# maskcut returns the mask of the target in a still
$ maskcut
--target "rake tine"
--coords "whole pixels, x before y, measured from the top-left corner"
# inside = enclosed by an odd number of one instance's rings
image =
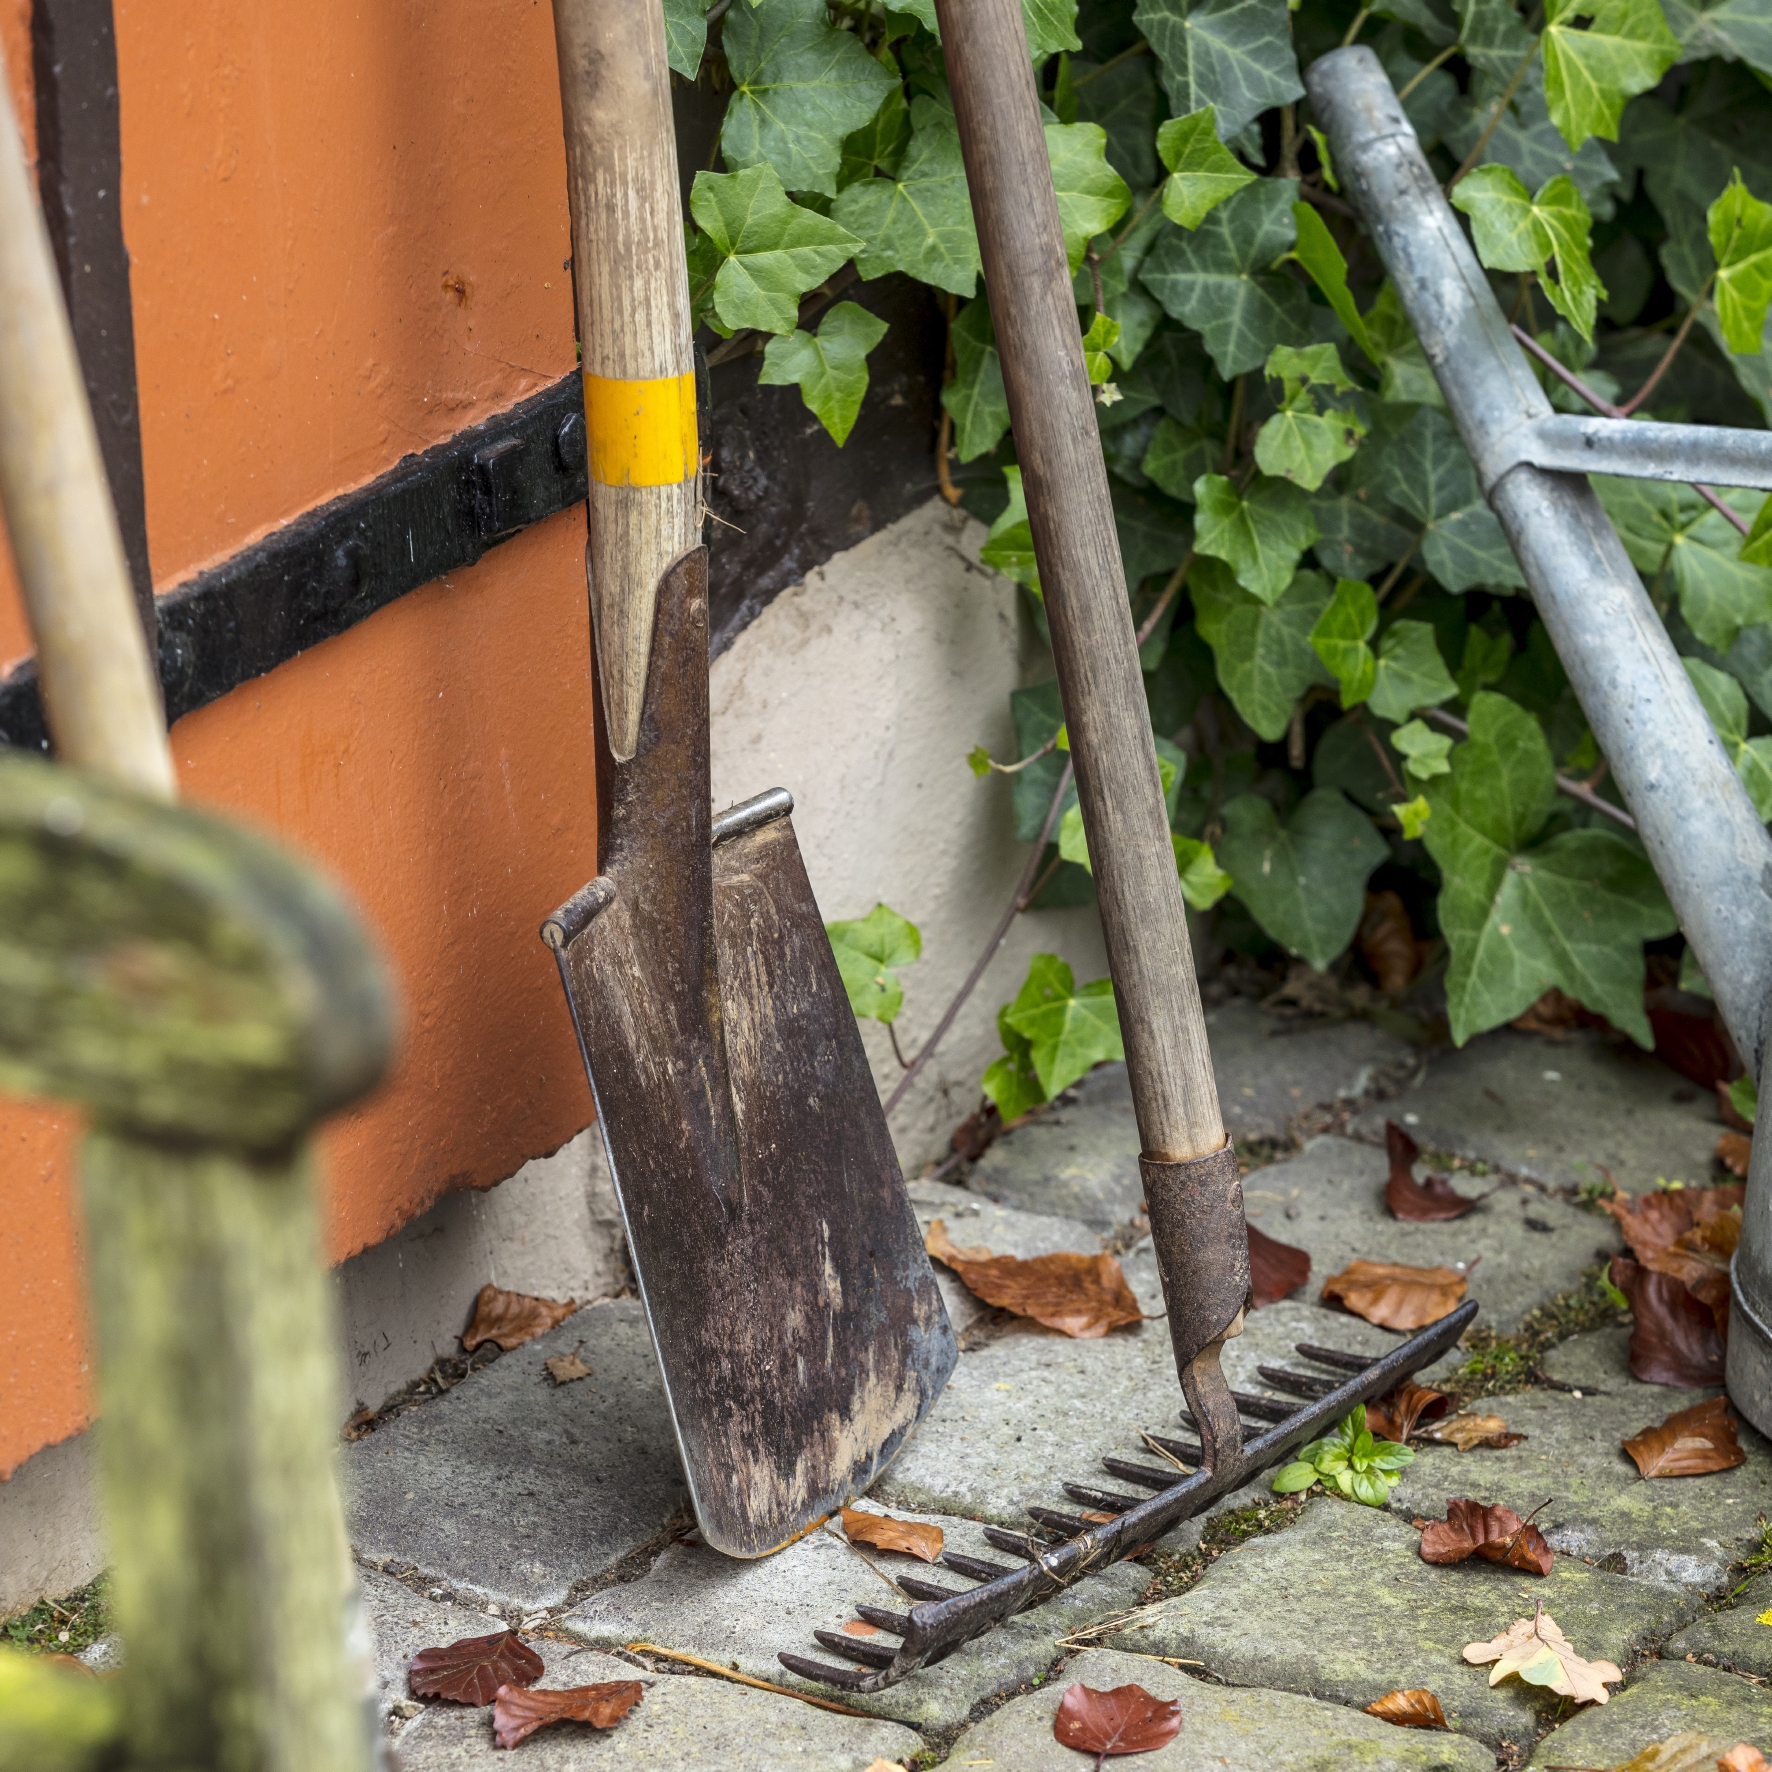
[[[1371,1356],[1309,1344],[1295,1344],[1295,1351],[1302,1357],[1349,1372],[1362,1372],[1377,1363],[1377,1359]]]
[[[1295,1412],[1295,1408],[1282,1400],[1233,1390],[1231,1394],[1240,1414],[1269,1422],[1284,1422]],[[1198,1425],[1192,1413],[1184,1409],[1178,1414],[1183,1425],[1198,1430]]]
[[[1065,1493],[1073,1499],[1097,1510],[1118,1514],[1126,1512],[1141,1504],[1142,1498],[1129,1497],[1115,1492],[1101,1490],[1083,1485],[1066,1482],[1062,1484]]]
[[[872,1644],[838,1631],[815,1629],[812,1634],[822,1646],[874,1667],[889,1667],[897,1654],[897,1648]]]
[[[908,1633],[912,1625],[909,1614],[867,1604],[856,1604],[855,1611],[863,1621],[902,1637]]]
[[[909,1576],[901,1576],[895,1578],[899,1588],[915,1600],[939,1602],[961,1597],[964,1590],[953,1590]]]
[[[1102,1458],[1101,1463],[1110,1474],[1153,1490],[1165,1490],[1174,1486],[1184,1474],[1174,1469],[1153,1467],[1130,1460],[1110,1456]]]
[[[959,1553],[944,1552],[942,1559],[944,1564],[963,1576],[981,1582],[987,1582],[1015,1572],[1011,1567]]]
[[[1147,1434],[1147,1438],[1150,1444],[1176,1458],[1191,1467],[1197,1468],[1204,1463],[1203,1447],[1194,1443],[1171,1439],[1154,1434]]]
[[[1262,1365],[1257,1368],[1258,1376],[1273,1386],[1309,1400],[1314,1400],[1327,1394],[1336,1387],[1336,1380],[1318,1375],[1296,1373],[1284,1368]]]
[[[1092,1523],[1072,1515],[1038,1506],[1030,1506],[1026,1511],[1036,1523],[1066,1538],[1073,1538],[1088,1530]]]
[[[842,1668],[823,1663],[792,1653],[778,1652],[777,1660],[786,1668],[804,1678],[830,1686],[853,1691],[867,1690],[870,1673],[866,1668]]]
[[[1037,1562],[1051,1545],[1029,1533],[1014,1533],[1001,1528],[987,1526],[983,1529],[987,1540],[995,1547],[1021,1556],[1030,1562]]]

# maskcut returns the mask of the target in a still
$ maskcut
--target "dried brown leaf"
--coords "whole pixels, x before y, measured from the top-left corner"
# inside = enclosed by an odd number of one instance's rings
[[[1634,1197],[1619,1192],[1600,1202],[1615,1218],[1636,1259],[1645,1263],[1669,1250],[1689,1230],[1741,1207],[1745,1188],[1730,1183],[1722,1187],[1665,1189]]]
[[[1628,1364],[1633,1375],[1641,1381],[1696,1389],[1723,1383],[1724,1349],[1712,1309],[1677,1278],[1621,1256],[1613,1258],[1609,1268],[1612,1284],[1626,1294],[1634,1317]]]
[[[1772,1765],[1757,1747],[1747,1743],[1740,1743],[1717,1760],[1717,1772],[1767,1772]]]
[[[865,1543],[884,1551],[904,1552],[931,1564],[939,1559],[944,1543],[944,1532],[938,1526],[877,1515],[846,1506],[842,1510],[842,1522],[846,1537],[853,1543]]]
[[[512,1292],[487,1284],[477,1294],[473,1318],[461,1339],[463,1348],[470,1353],[489,1340],[507,1353],[552,1330],[578,1310],[577,1301],[558,1301]]]
[[[1479,1446],[1503,1449],[1522,1442],[1526,1435],[1507,1431],[1504,1419],[1498,1416],[1461,1412],[1422,1430],[1422,1437],[1436,1442],[1453,1444],[1463,1453]]]
[[[1248,1227],[1252,1294],[1254,1307],[1258,1309],[1279,1302],[1308,1282],[1311,1270],[1311,1258],[1307,1252],[1272,1238],[1251,1223]]]
[[[1446,1521],[1427,1523],[1420,1544],[1421,1559],[1432,1564],[1455,1564],[1475,1554],[1489,1561],[1543,1576],[1550,1573],[1554,1554],[1536,1526],[1505,1506],[1485,1504],[1467,1498],[1448,1500]]]
[[[994,1255],[982,1247],[962,1248],[953,1244],[941,1219],[932,1222],[924,1244],[929,1254],[951,1268],[972,1293],[985,1301],[1078,1339],[1100,1338],[1117,1326],[1142,1320],[1142,1311],[1114,1256],[1059,1253],[1030,1258]]]
[[[1748,1173],[1752,1149],[1752,1137],[1735,1131],[1726,1131],[1719,1136],[1715,1151],[1716,1158],[1732,1173],[1744,1179]]]
[[[1608,1661],[1587,1661],[1576,1653],[1552,1618],[1540,1609],[1534,1618],[1522,1619],[1489,1642],[1468,1644],[1462,1651],[1465,1661],[1478,1665],[1493,1663],[1488,1683],[1492,1686],[1512,1674],[1530,1675],[1529,1682],[1573,1699],[1578,1703],[1607,1703],[1606,1684],[1622,1682],[1622,1670]]]
[[[1364,1708],[1366,1713],[1387,1722],[1404,1727],[1450,1729],[1440,1699],[1427,1689],[1401,1689],[1390,1692]]]
[[[1657,1057],[1687,1079],[1706,1089],[1740,1074],[1741,1064],[1732,1040],[1718,1018],[1714,1003],[1693,993],[1663,988],[1646,991],[1645,1006]]]
[[[1406,1444],[1419,1423],[1443,1417],[1452,1406],[1449,1398],[1436,1390],[1416,1384],[1412,1379],[1404,1379],[1397,1387],[1367,1407],[1367,1426],[1376,1438]]]
[[[1478,1199],[1458,1193],[1445,1178],[1431,1175],[1418,1182],[1412,1172],[1420,1150],[1415,1140],[1395,1122],[1386,1121],[1386,1141],[1389,1171],[1385,1194],[1386,1203],[1393,1216],[1405,1222],[1442,1222],[1461,1217],[1480,1203]]]
[[[576,1349],[569,1354],[552,1356],[544,1360],[544,1366],[557,1386],[593,1376],[593,1370],[580,1359]]]
[[[1356,938],[1359,952],[1371,970],[1381,992],[1394,995],[1406,989],[1420,970],[1423,956],[1406,909],[1398,893],[1388,890],[1366,896],[1365,908]]]
[[[1577,1029],[1602,1023],[1602,1019],[1593,1015],[1576,999],[1553,986],[1511,1023],[1515,1029],[1543,1034],[1554,1039],[1564,1038]]]
[[[565,1721],[584,1723],[601,1730],[614,1727],[643,1696],[644,1684],[637,1680],[602,1682],[577,1688],[536,1690],[506,1684],[497,1691],[493,1719],[496,1746],[509,1750],[543,1727]]]
[[[1648,1427],[1621,1443],[1644,1479],[1706,1474],[1739,1466],[1747,1460],[1737,1438],[1737,1421],[1723,1396],[1692,1407],[1672,1414],[1659,1424]]]
[[[419,1651],[408,1665],[408,1686],[414,1697],[437,1697],[476,1707],[491,1704],[501,1687],[526,1687],[541,1677],[545,1669],[541,1657],[521,1641],[515,1632],[506,1630]]]
[[[1323,1284],[1323,1302],[1337,1301],[1354,1314],[1380,1326],[1396,1330],[1414,1330],[1440,1320],[1460,1303],[1469,1286],[1466,1276],[1446,1267],[1420,1268],[1399,1264],[1357,1260]]]
[[[1178,1700],[1162,1701],[1135,1683],[1101,1692],[1076,1683],[1066,1691],[1054,1720],[1054,1736],[1062,1745],[1096,1755],[1098,1768],[1103,1758],[1154,1751],[1174,1740],[1180,1729],[1183,1708]]]

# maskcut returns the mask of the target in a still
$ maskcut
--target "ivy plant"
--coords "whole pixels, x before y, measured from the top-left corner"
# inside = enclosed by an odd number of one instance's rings
[[[1606,813],[1619,797],[1405,314],[1347,200],[1300,74],[1315,57],[1357,41],[1377,53],[1554,405],[1578,413],[1604,401],[1651,419],[1761,426],[1772,413],[1772,36],[1751,4],[1701,8],[1684,0],[1022,0],[1077,306],[1078,343],[1092,384],[1183,893],[1227,945],[1324,969],[1341,965],[1373,891],[1397,893],[1422,944],[1438,943],[1448,1019],[1458,1041],[1516,1016],[1554,985],[1646,1045],[1644,944],[1678,947],[1674,919],[1634,833]],[[672,69],[725,99],[714,155],[693,180],[686,245],[696,321],[712,354],[761,356],[763,380],[793,386],[838,444],[869,425],[869,361],[886,333],[871,288],[888,273],[923,284],[949,348],[932,438],[939,482],[987,526],[982,559],[1017,583],[1040,635],[1046,614],[932,0],[665,0]],[[1756,808],[1772,813],[1772,516],[1760,496],[1604,480],[1596,487]],[[1087,837],[1067,779],[1059,697],[1049,679],[1012,696],[1016,756],[972,752],[980,796],[1009,795],[1020,840],[1047,839],[1031,903],[1076,905],[1092,897]],[[998,1019],[1004,1045],[984,1088],[1011,1119],[1119,1049],[1111,992],[1041,955]],[[878,912],[833,932],[859,1014],[896,1016],[908,938]]]

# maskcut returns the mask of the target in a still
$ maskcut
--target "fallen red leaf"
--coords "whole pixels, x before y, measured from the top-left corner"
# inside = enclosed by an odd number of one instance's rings
[[[408,1684],[414,1697],[437,1697],[464,1704],[480,1706],[492,1703],[501,1686],[528,1687],[544,1673],[542,1658],[520,1640],[516,1633],[508,1630],[419,1651],[408,1665]]]
[[[1712,1309],[1674,1275],[1654,1270],[1620,1255],[1610,1262],[1610,1281],[1628,1298],[1634,1319],[1630,1342],[1629,1368],[1641,1382],[1696,1388],[1723,1383],[1724,1347]]]
[[[1254,1307],[1258,1309],[1279,1302],[1308,1282],[1311,1270],[1311,1258],[1307,1252],[1268,1236],[1252,1223],[1248,1228],[1252,1295]]]
[[[1447,1520],[1428,1523],[1423,1531],[1419,1549],[1422,1560],[1434,1564],[1456,1564],[1475,1554],[1493,1562],[1543,1576],[1550,1573],[1554,1555],[1537,1527],[1506,1506],[1485,1504],[1467,1498],[1447,1500]]]
[[[1406,1444],[1418,1424],[1445,1416],[1452,1406],[1450,1398],[1436,1390],[1416,1384],[1412,1379],[1404,1379],[1398,1386],[1374,1403],[1367,1405],[1367,1425],[1375,1438]]]
[[[1719,1135],[1714,1155],[1730,1172],[1745,1179],[1748,1173],[1752,1149],[1752,1136],[1732,1131],[1727,1131]]]
[[[1746,1743],[1739,1743],[1717,1761],[1718,1772],[1767,1772],[1772,1765],[1756,1746]]]
[[[1466,1276],[1446,1267],[1420,1268],[1398,1264],[1357,1260],[1323,1284],[1323,1302],[1337,1301],[1354,1314],[1380,1326],[1396,1330],[1414,1330],[1440,1320],[1459,1304],[1469,1286]]]
[[[563,1721],[581,1722],[602,1730],[614,1727],[643,1696],[644,1685],[637,1680],[603,1682],[578,1688],[536,1690],[510,1685],[501,1686],[496,1693],[493,1720],[496,1746],[509,1750],[543,1727]]]
[[[1386,1143],[1390,1169],[1384,1197],[1393,1216],[1405,1222],[1443,1222],[1463,1216],[1479,1203],[1478,1199],[1459,1194],[1444,1177],[1430,1175],[1420,1182],[1413,1177],[1413,1166],[1420,1153],[1416,1141],[1395,1122],[1386,1121]]]
[[[1117,1326],[1142,1320],[1142,1311],[1114,1256],[1058,1253],[1031,1258],[992,1254],[987,1248],[954,1246],[942,1220],[932,1222],[925,1240],[926,1252],[953,1270],[969,1290],[984,1301],[1078,1339],[1100,1338]]]
[[[552,1330],[578,1310],[577,1301],[557,1301],[502,1290],[488,1283],[477,1294],[473,1319],[461,1339],[463,1348],[470,1353],[487,1341],[493,1341],[507,1353]]]
[[[845,1536],[852,1542],[869,1544],[880,1550],[907,1553],[929,1563],[937,1562],[943,1548],[944,1534],[938,1526],[877,1515],[846,1506],[842,1510],[842,1520]]]
[[[1423,1689],[1400,1689],[1389,1693],[1364,1708],[1366,1713],[1393,1724],[1406,1727],[1450,1729],[1440,1700],[1433,1692]]]
[[[1421,944],[1417,942],[1407,911],[1398,893],[1388,890],[1366,896],[1365,909],[1356,938],[1359,952],[1371,970],[1381,992],[1392,995],[1402,992],[1414,980],[1422,964]]]
[[[1719,1081],[1726,1082],[1741,1074],[1742,1066],[1732,1041],[1719,1021],[1713,1003],[1696,994],[1666,987],[1645,992],[1645,1010],[1650,1024],[1656,1056],[1680,1074],[1707,1090]]]
[[[1182,1721],[1181,1702],[1160,1700],[1135,1683],[1101,1692],[1077,1683],[1066,1691],[1054,1720],[1054,1736],[1062,1745],[1096,1755],[1097,1772],[1106,1757],[1155,1751],[1176,1738]]]
[[[1672,1414],[1658,1425],[1650,1426],[1621,1443],[1636,1464],[1642,1479],[1705,1474],[1738,1466],[1747,1460],[1737,1438],[1737,1421],[1723,1396]]]

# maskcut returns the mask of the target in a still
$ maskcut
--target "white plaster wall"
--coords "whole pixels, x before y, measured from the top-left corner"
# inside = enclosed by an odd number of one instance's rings
[[[913,1056],[986,942],[1014,889],[1028,850],[1015,840],[1007,778],[974,779],[965,756],[981,742],[1000,760],[1015,755],[1008,693],[1030,677],[1051,674],[1010,582],[977,562],[985,528],[937,499],[833,559],[775,599],[714,664],[712,675],[713,794],[716,811],[776,785],[794,792],[794,825],[825,920],[863,916],[882,900],[920,927],[924,957],[902,974],[906,1003],[897,1026],[906,1057]],[[1086,980],[1107,973],[1096,912],[1089,907],[1024,914],[938,1053],[892,1121],[907,1173],[944,1154],[953,1128],[978,1105],[981,1072],[999,1052],[995,1012],[1017,990],[1032,952],[1057,952]],[[900,1075],[884,1026],[864,1021],[862,1030],[883,1095]]]

